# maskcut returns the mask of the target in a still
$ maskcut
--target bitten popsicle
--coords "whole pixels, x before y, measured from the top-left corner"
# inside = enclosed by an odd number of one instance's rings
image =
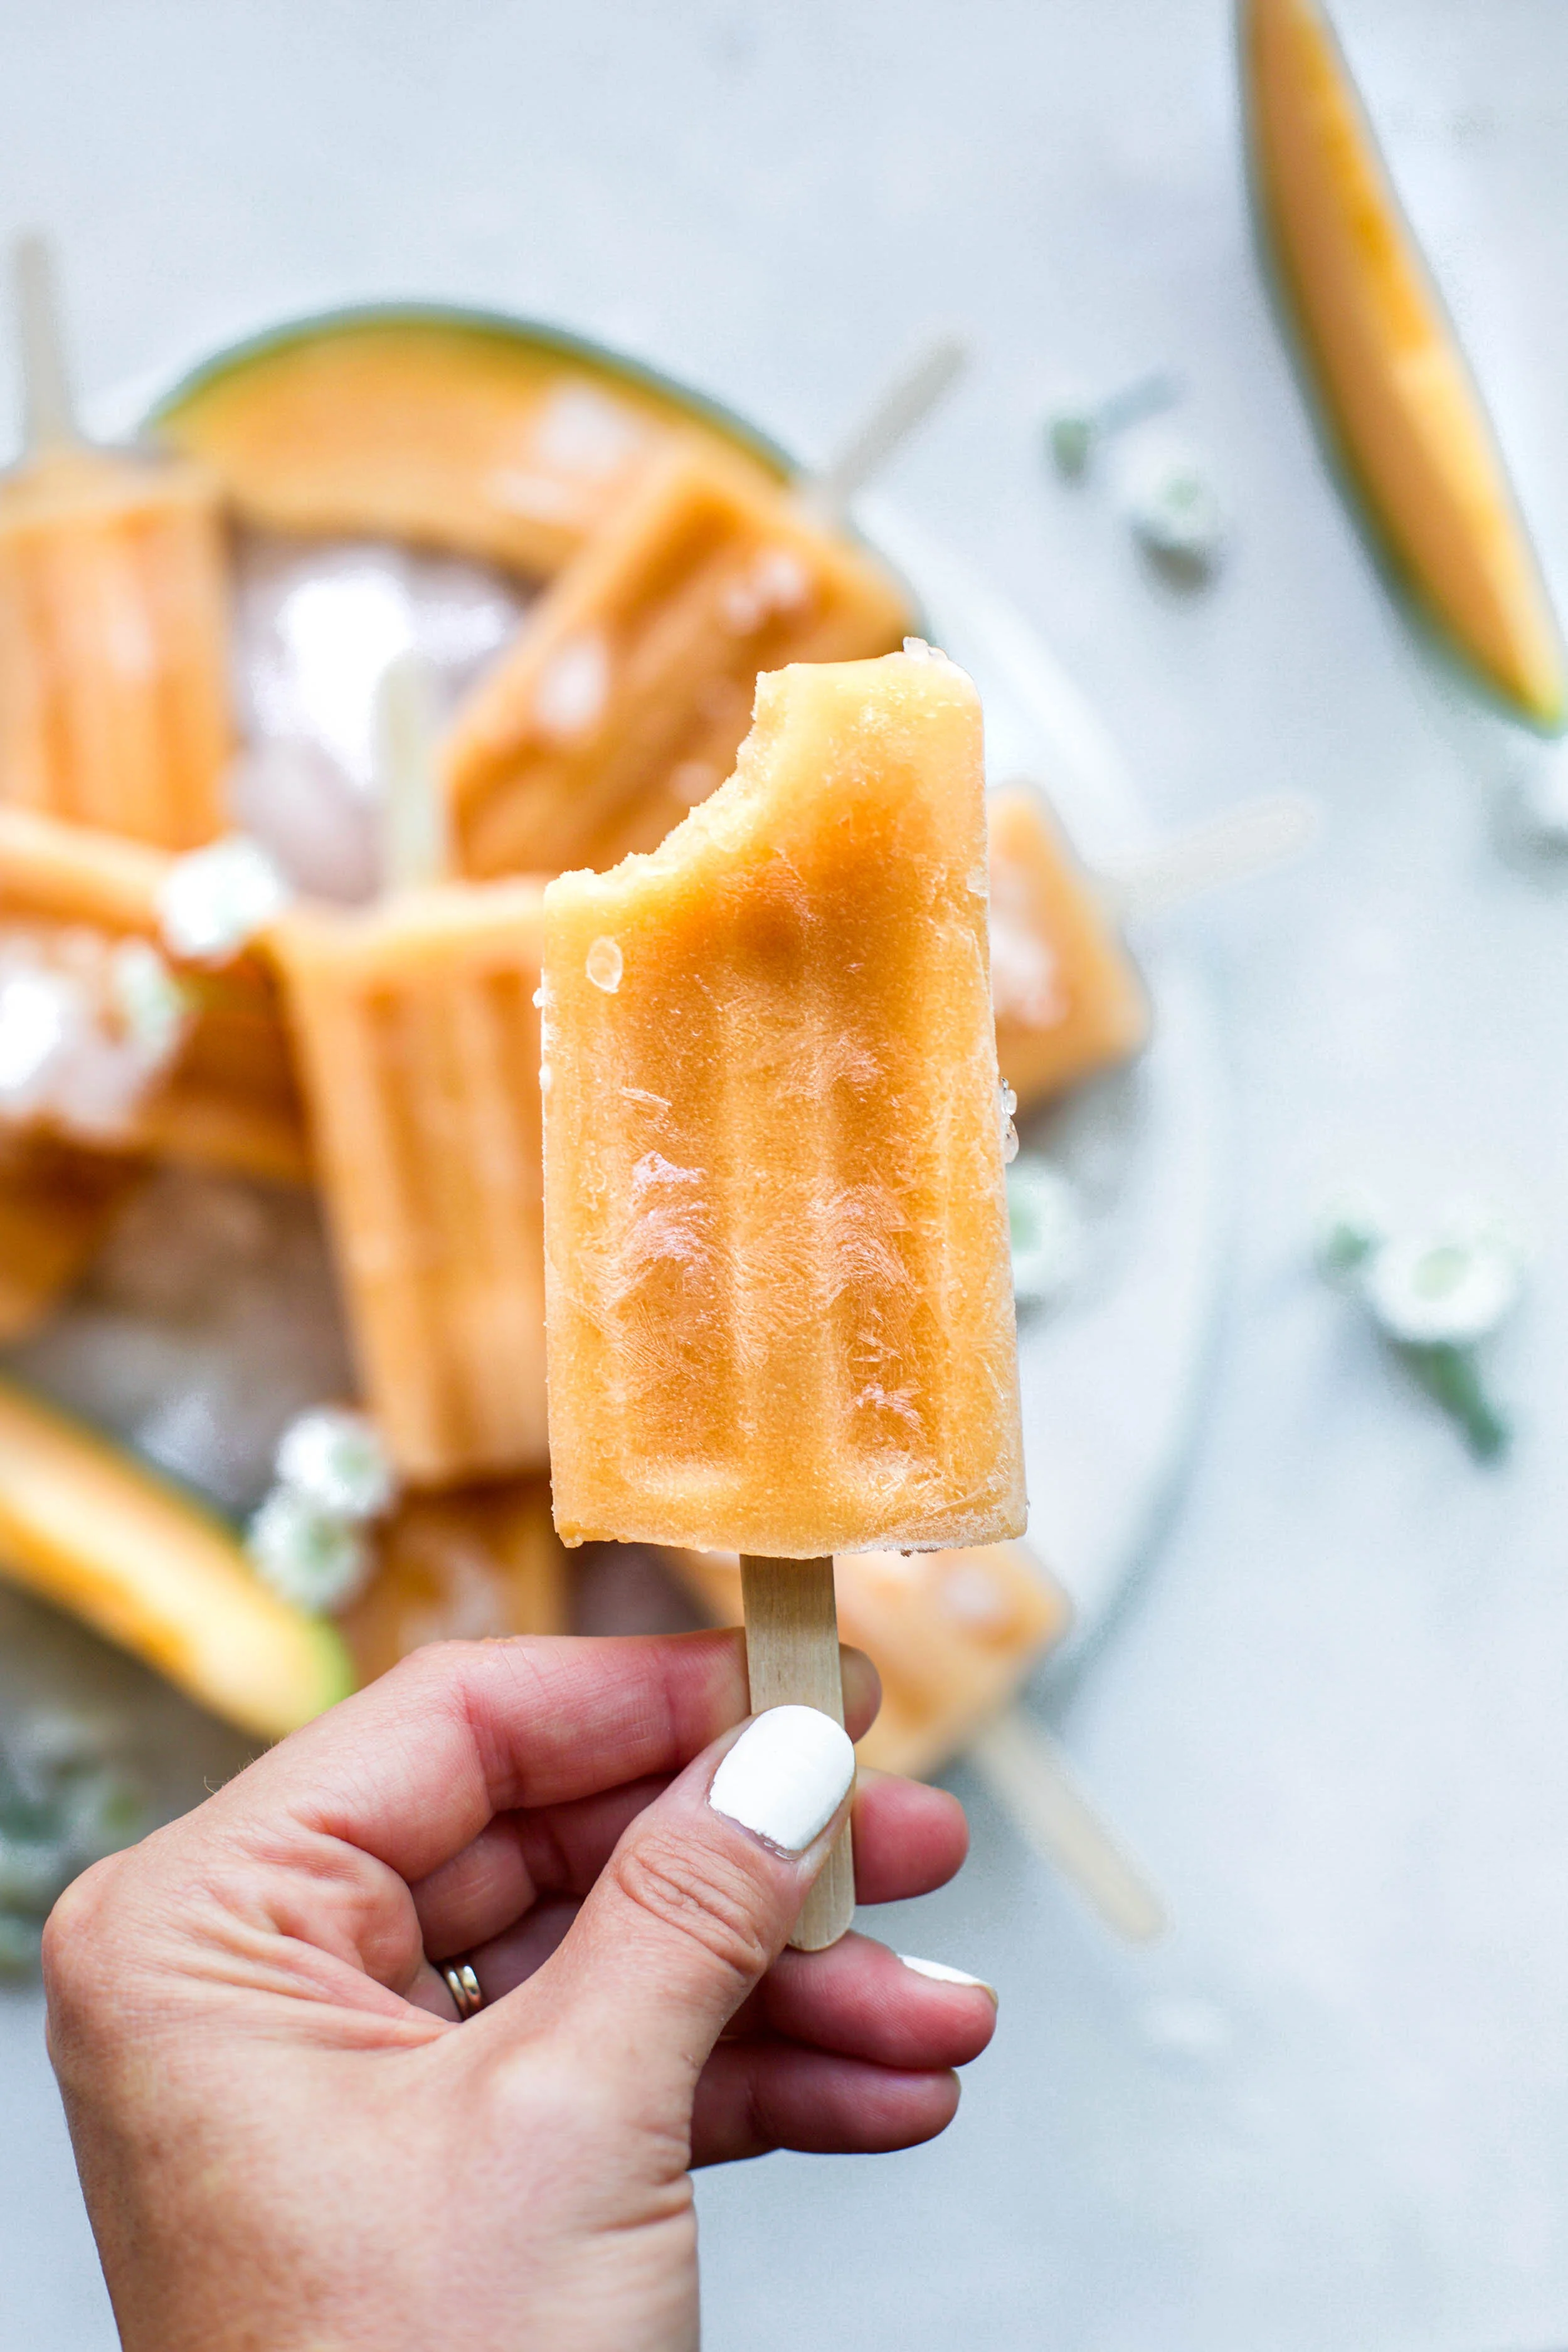
[[[27,405],[27,456],[0,484],[0,799],[179,850],[205,843],[224,827],[223,779],[235,745],[229,691],[225,538],[218,488],[203,470],[183,459],[91,447],[77,432],[66,392],[44,247],[24,238],[15,253]]]
[[[671,452],[626,508],[555,580],[458,715],[441,757],[459,866],[475,877],[612,863],[629,847],[649,847],[728,776],[748,723],[758,673],[792,660],[824,661],[882,653],[899,644],[910,621],[903,592],[872,558],[723,451],[694,443]]]
[[[837,1550],[951,1548],[1020,1535],[1025,1515],[1000,1097],[988,986],[981,713],[973,685],[954,666],[916,643],[879,661],[790,667],[758,680],[755,722],[731,779],[659,847],[605,875],[566,874],[545,891],[544,1026],[546,1288],[552,1462],[556,1524],[567,1543],[605,1537],[742,1553],[753,1707],[792,1700],[832,1706],[838,1679],[830,1555]],[[796,1933],[807,1948],[836,1940],[853,1905],[844,1864],[823,1872]]]

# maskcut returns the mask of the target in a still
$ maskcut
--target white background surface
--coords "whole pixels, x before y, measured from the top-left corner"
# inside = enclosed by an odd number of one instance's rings
[[[8,0],[0,92],[0,229],[46,220],[64,240],[84,383],[115,383],[258,315],[375,294],[442,294],[549,314],[644,352],[814,450],[926,327],[958,324],[981,352],[973,380],[898,471],[899,499],[1020,599],[1109,719],[1153,804],[1173,820],[1277,782],[1321,792],[1332,824],[1311,866],[1195,918],[1227,1007],[1239,1099],[1239,1217],[1215,1385],[1189,1488],[1123,1618],[1054,1712],[1068,1746],[1169,1893],[1179,1930],[1150,1957],[1115,1954],[975,1801],[976,1861],[959,1887],[897,1925],[900,1943],[997,1978],[1003,2026],[945,2142],[878,2165],[775,2160],[704,2189],[710,2345],[1142,2352],[1546,2348],[1568,2338],[1568,1281],[1562,1213],[1568,1128],[1568,898],[1499,861],[1486,806],[1506,745],[1412,650],[1321,471],[1258,284],[1241,195],[1226,9],[1217,1],[794,0],[792,6],[192,0]],[[1568,9],[1542,0],[1344,0],[1351,48],[1493,404],[1561,589],[1568,586],[1568,470],[1560,458],[1568,335]],[[1537,1221],[1542,1252],[1530,1306],[1498,1355],[1497,1382],[1522,1409],[1512,1465],[1484,1473],[1302,1267],[1307,1227],[1325,1186],[1370,1176],[1431,1194],[1485,1184]],[[1212,594],[1179,597],[1143,573],[1102,487],[1064,490],[1036,462],[1041,404],[1060,378],[1108,383],[1155,362],[1177,365],[1237,513],[1235,562]],[[29,2005],[0,2006],[0,2347],[87,2352],[111,2341],[63,2148],[5,2126],[41,2066]]]

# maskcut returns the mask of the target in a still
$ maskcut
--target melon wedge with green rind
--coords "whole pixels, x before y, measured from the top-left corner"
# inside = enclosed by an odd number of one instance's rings
[[[289,1605],[260,1583],[233,1532],[216,1516],[109,1442],[0,1378],[0,1576],[61,1609],[151,1665],[200,1704],[247,1733],[275,1739],[314,1717],[353,1686],[348,1654],[335,1628]]]
[[[590,342],[533,322],[432,306],[350,310],[291,322],[215,357],[174,388],[153,410],[149,431],[216,474],[243,522],[291,534],[389,537],[475,557],[535,578],[552,575],[612,516],[678,438],[718,436],[762,478],[776,482],[791,470],[779,451],[721,406]]]
[[[1291,328],[1331,446],[1385,557],[1428,620],[1514,713],[1544,729],[1561,726],[1564,711],[1564,656],[1558,625],[1486,410],[1390,179],[1357,91],[1320,0],[1240,0],[1242,74],[1256,205]]]

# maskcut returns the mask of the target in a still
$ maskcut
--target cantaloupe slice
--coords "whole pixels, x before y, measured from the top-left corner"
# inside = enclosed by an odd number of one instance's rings
[[[151,422],[163,443],[201,460],[221,481],[243,521],[291,533],[390,536],[470,555],[531,576],[551,576],[617,508],[677,437],[717,434],[763,479],[775,482],[786,469],[782,459],[729,415],[587,343],[523,322],[450,310],[347,311],[300,322],[216,358],[168,396]]]
[[[1557,625],[1485,410],[1403,212],[1333,33],[1318,0],[1240,0],[1244,84],[1257,204],[1332,438],[1390,558],[1429,617],[1504,699],[1531,721],[1555,728],[1564,716],[1564,659]]]
[[[248,1733],[276,1738],[315,1716],[351,1689],[353,1676],[337,1630],[290,1607],[259,1582],[233,1534],[216,1517],[100,1437],[0,1379],[0,1577],[74,1614],[100,1634],[144,1660],[201,1704]]]

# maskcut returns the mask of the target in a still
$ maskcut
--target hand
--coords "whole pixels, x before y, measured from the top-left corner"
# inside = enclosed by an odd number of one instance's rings
[[[858,1935],[809,1957],[782,1948],[843,1810],[842,1744],[817,1738],[816,1785],[793,1748],[763,1769],[779,1713],[736,1734],[747,1700],[740,1636],[716,1633],[647,1641],[520,1640],[427,1649],[259,1759],[195,1812],[86,1874],[58,1905],[45,1941],[50,2043],[114,2308],[129,2352],[668,2352],[698,2343],[696,2235],[689,2167],[787,2147],[863,2152],[912,2145],[943,2129],[958,2102],[952,2073],[990,2040],[994,2000],[983,1986],[931,1980]],[[966,1845],[961,1810],[942,1792],[868,1776],[854,1806],[858,1895],[870,1903],[922,1893],[952,1876]],[[488,2005],[461,2025],[436,1961],[470,1954]],[[864,1658],[845,1654],[847,1714],[857,1737],[876,1710],[876,1676]],[[709,1801],[717,1765],[738,1740],[748,1743],[717,1793],[773,1843]]]

